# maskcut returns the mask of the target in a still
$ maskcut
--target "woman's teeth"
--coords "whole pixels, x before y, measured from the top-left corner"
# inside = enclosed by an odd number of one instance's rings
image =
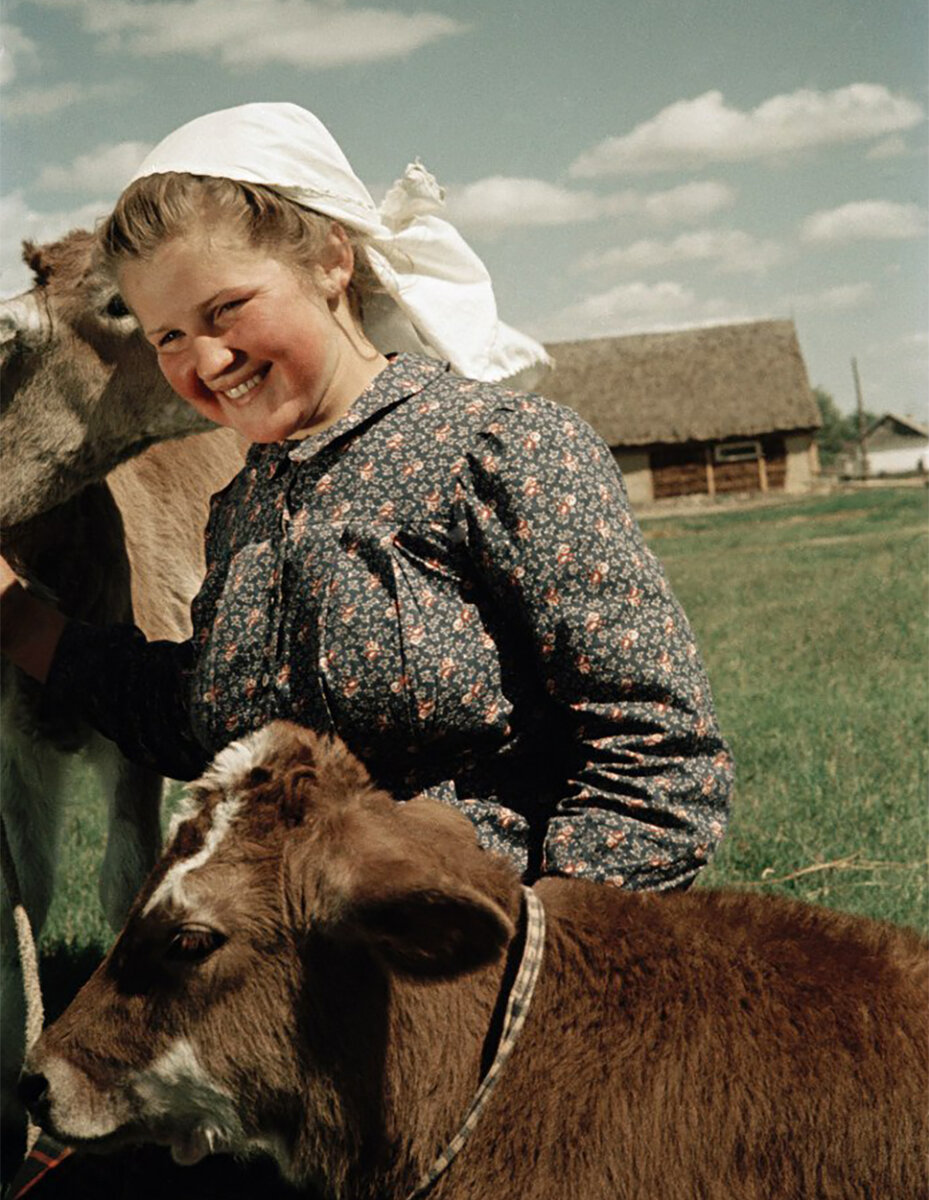
[[[222,393],[228,400],[238,400],[246,395],[261,383],[266,372],[260,371],[244,382]]]

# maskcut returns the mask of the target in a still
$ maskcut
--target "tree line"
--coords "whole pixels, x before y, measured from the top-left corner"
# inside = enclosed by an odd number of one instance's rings
[[[857,412],[843,413],[838,407],[832,395],[823,389],[818,387],[813,389],[823,425],[816,434],[820,460],[823,467],[828,467],[834,464],[839,457],[857,445],[859,434],[859,422]],[[866,431],[879,419],[876,415],[866,410],[863,414],[863,426]]]

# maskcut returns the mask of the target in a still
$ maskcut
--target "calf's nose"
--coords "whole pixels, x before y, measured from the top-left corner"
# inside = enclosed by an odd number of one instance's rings
[[[21,1077],[17,1087],[18,1098],[30,1114],[34,1117],[40,1116],[48,1097],[49,1084],[47,1078],[41,1073],[25,1074]]]

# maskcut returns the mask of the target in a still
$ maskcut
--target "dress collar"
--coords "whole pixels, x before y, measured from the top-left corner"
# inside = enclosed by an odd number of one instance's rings
[[[288,457],[296,463],[310,460],[337,438],[341,438],[386,409],[394,406],[420,393],[438,377],[450,371],[448,363],[402,353],[388,359],[388,364],[371,382],[355,401],[348,412],[326,429],[298,440],[251,445],[247,460],[250,466],[266,460]]]

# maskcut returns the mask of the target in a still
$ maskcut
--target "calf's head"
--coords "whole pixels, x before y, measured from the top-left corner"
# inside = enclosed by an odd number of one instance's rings
[[[513,935],[519,883],[509,866],[478,849],[470,823],[456,811],[423,799],[400,805],[378,790],[344,746],[278,721],[221,753],[174,820],[165,852],[143,888],[121,936],[67,1011],[42,1036],[28,1058],[23,1095],[44,1127],[67,1143],[106,1150],[137,1139],[169,1144],[177,1161],[195,1161],[212,1150],[269,1151],[292,1180],[341,1171],[382,1118],[389,1067],[392,1014],[401,993],[449,993],[462,981],[486,977],[491,1008],[503,949]]]

